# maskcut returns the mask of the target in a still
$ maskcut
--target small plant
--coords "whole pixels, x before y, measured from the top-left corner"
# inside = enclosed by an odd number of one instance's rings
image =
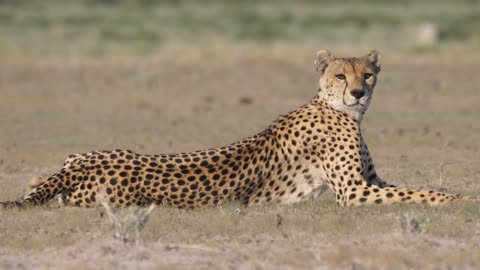
[[[109,205],[104,198],[104,196],[97,196],[100,203],[104,208],[108,217],[109,228],[113,233],[114,237],[123,241],[124,242],[128,242],[137,240],[140,236],[140,232],[144,227],[149,218],[150,214],[155,207],[154,203],[147,208],[132,207],[123,209],[115,208]]]
[[[428,218],[420,217],[416,215],[413,211],[409,211],[398,218],[399,220],[400,225],[403,231],[409,232],[412,233],[422,233],[426,232],[426,226],[430,221]]]

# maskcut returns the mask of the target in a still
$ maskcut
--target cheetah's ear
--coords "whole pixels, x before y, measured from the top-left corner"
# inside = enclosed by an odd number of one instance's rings
[[[371,50],[366,57],[366,58],[372,65],[375,69],[376,73],[379,73],[380,71],[381,55],[375,50]]]
[[[318,51],[315,58],[314,65],[315,70],[321,74],[323,74],[329,63],[335,59],[334,57],[329,50],[321,50],[319,51]]]

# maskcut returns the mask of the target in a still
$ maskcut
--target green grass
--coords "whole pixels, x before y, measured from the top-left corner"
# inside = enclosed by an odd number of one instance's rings
[[[277,41],[346,42],[369,43],[382,42],[392,46],[405,41],[411,47],[415,47],[414,36],[405,29],[426,21],[434,23],[438,26],[442,43],[473,41],[477,42],[480,38],[480,9],[477,1],[430,1],[394,3],[377,0],[350,1],[339,3],[327,1],[200,1],[140,1],[98,0],[68,1],[51,0],[37,1],[5,1],[0,1],[0,54],[7,54],[13,52],[24,54],[96,54],[100,52],[107,53],[118,50],[134,53],[152,53],[168,41],[204,42],[217,37],[235,42],[242,41],[265,43]]]

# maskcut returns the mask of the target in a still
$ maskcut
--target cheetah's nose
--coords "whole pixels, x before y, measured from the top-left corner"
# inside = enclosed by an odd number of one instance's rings
[[[359,99],[365,95],[365,91],[364,90],[354,89],[350,91],[351,95],[357,99]]]

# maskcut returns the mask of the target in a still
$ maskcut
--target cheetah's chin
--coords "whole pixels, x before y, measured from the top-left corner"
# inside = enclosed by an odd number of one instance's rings
[[[346,106],[351,107],[366,107],[366,105],[359,102],[356,102],[356,103],[348,105],[349,104],[345,104]]]

